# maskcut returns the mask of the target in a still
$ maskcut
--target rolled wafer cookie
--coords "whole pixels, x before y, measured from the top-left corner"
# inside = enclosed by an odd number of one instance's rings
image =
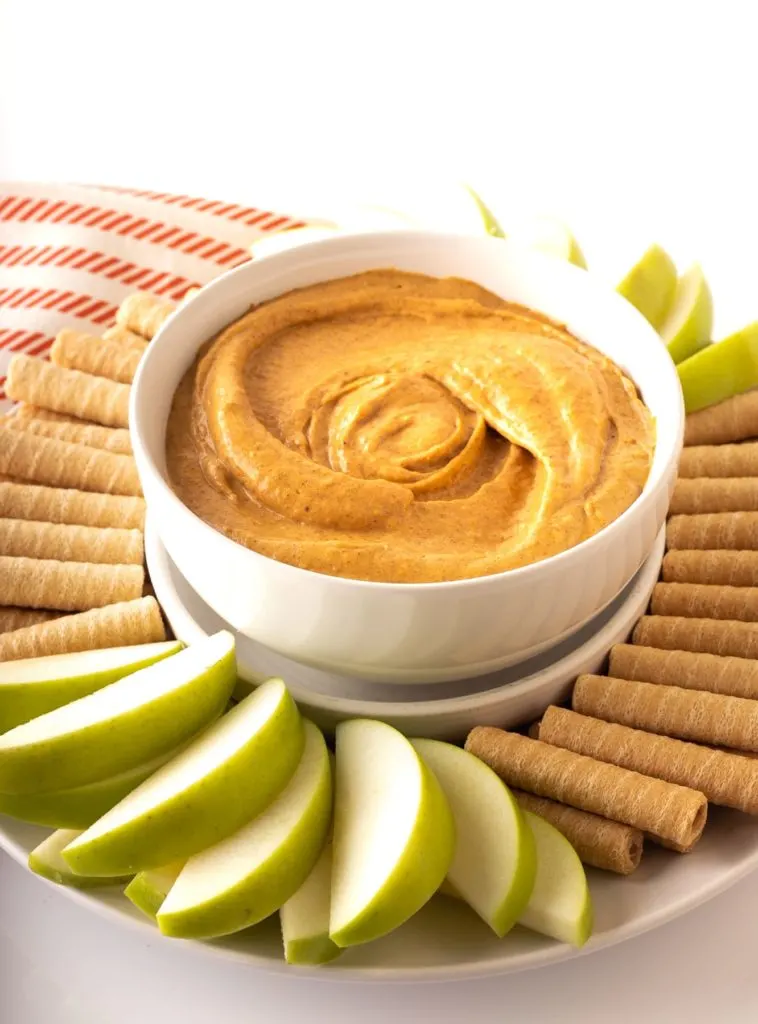
[[[10,361],[6,383],[6,393],[13,400],[26,402],[57,412],[111,427],[127,427],[130,385],[115,382],[104,378],[57,366],[39,358],[16,354]]]
[[[40,623],[50,621],[61,616],[63,613],[50,610],[21,608],[15,607],[0,607],[0,634],[6,633]]]
[[[16,423],[30,421],[45,421],[53,423],[67,423],[81,426],[87,424],[83,419],[59,413],[23,402],[18,402],[6,416],[6,419],[11,420]]]
[[[99,493],[139,496],[142,492],[135,461],[132,456],[116,454],[99,449],[0,426],[0,473],[8,474],[14,478],[56,487],[71,488]]]
[[[83,422],[55,422],[44,418],[22,417],[11,415],[2,421],[3,425],[12,429],[40,435],[61,441],[79,444],[120,454],[131,455],[132,449],[129,431],[122,428],[109,428]]]
[[[60,561],[20,557],[0,556],[0,604],[32,608],[46,608],[54,610],[83,611],[115,603],[131,600],[141,596],[144,579],[144,571],[141,565],[115,565]]]
[[[114,342],[125,348],[130,347],[138,350],[144,352],[148,343],[146,338],[120,325],[116,324],[105,330],[102,337],[104,341]]]
[[[513,793],[521,807],[543,818],[559,830],[572,845],[583,862],[589,865],[627,876],[639,866],[643,850],[643,833],[627,825],[541,797],[515,789]]]
[[[149,340],[153,338],[167,318],[175,311],[176,307],[173,303],[162,300],[146,292],[137,292],[127,297],[121,304],[116,315],[116,324],[136,333]]]
[[[672,549],[696,549],[711,550],[722,549],[745,550],[758,550],[758,512],[744,511],[728,512],[691,515],[673,515],[668,521],[666,531],[667,548]]]
[[[651,600],[651,614],[661,616],[677,616],[726,620],[738,620],[746,622],[758,622],[758,588],[723,586],[705,584],[662,582],[655,585]]]
[[[758,751],[758,701],[681,688],[584,674],[577,679],[572,696],[572,708],[581,714],[658,734],[737,750]]]
[[[136,529],[99,528],[79,525],[66,525],[18,519],[0,519],[0,555],[71,562],[79,562],[118,565],[136,564],[141,566],[144,558],[143,533]]]
[[[128,529],[144,529],[146,506],[143,498],[138,497],[98,494],[71,489],[64,489],[14,482],[0,481],[0,518],[35,520],[54,523],[77,524],[99,527],[114,527]]]
[[[673,843],[683,849],[690,849],[701,835],[707,816],[707,800],[701,793],[595,760],[527,737],[490,727],[476,727],[469,734],[464,747],[491,767],[509,785],[631,826]]]
[[[662,568],[662,577],[665,582],[708,584],[716,586],[723,585],[735,587],[758,587],[758,551],[677,549],[668,552],[664,558]]]
[[[742,658],[758,658],[758,623],[677,616],[646,615],[640,619],[632,634],[632,644],[672,650],[689,651],[732,656]]]
[[[159,607],[154,598],[148,597],[123,603],[119,603],[74,615],[68,615],[53,621],[31,626],[0,636],[0,662],[65,653],[157,642],[165,640],[165,630]]]
[[[758,436],[758,391],[754,390],[737,395],[722,402],[694,413],[686,417],[684,445],[688,446],[693,445],[714,445],[744,440]]]
[[[125,346],[120,345],[117,341],[107,341],[97,337],[65,328],[57,336],[50,350],[50,359],[54,364],[123,383],[131,384],[143,352],[133,344]]]
[[[733,478],[758,476],[758,443],[747,442],[742,444],[709,445],[686,447],[682,453],[678,470],[680,478]]]
[[[670,514],[696,514],[758,510],[758,478],[748,477],[722,478],[680,478],[676,482],[670,505]]]
[[[650,647],[620,644],[611,648],[608,674],[613,677],[662,685],[670,685],[749,699],[758,699],[758,662],[751,659],[677,650],[666,650]]]
[[[702,792],[711,803],[758,815],[758,760],[680,740],[589,717],[564,708],[551,706],[545,712],[540,725],[540,740],[609,763]]]

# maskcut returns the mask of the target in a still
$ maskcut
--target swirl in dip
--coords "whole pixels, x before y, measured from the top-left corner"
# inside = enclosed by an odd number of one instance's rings
[[[263,555],[318,572],[373,581],[418,582],[454,580],[496,573],[543,559],[578,544],[617,518],[639,495],[648,476],[655,442],[654,422],[633,383],[612,361],[538,313],[510,304],[467,280],[432,278],[389,269],[372,271],[290,292],[254,308],[208,343],[177,389],[168,423],[167,458],[171,483],[184,504],[216,529]]]

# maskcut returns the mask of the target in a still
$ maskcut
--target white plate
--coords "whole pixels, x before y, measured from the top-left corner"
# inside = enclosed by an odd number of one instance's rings
[[[539,967],[604,948],[666,923],[731,886],[758,866],[758,823],[748,816],[722,810],[713,813],[703,838],[693,853],[683,856],[655,848],[646,849],[640,869],[627,879],[591,869],[588,873],[595,907],[596,931],[581,953],[518,927],[499,941],[471,911],[455,901],[438,896],[402,928],[377,942],[354,948],[328,966],[320,968],[296,968],[283,963],[276,915],[257,927],[227,939],[194,945],[210,954],[236,960],[266,971],[350,981],[441,981],[502,974]],[[74,901],[118,923],[140,927],[146,937],[157,937],[156,927],[130,904],[118,889],[81,891],[59,888]],[[21,863],[25,863],[30,850],[45,836],[47,831],[0,816],[0,846]]]
[[[338,721],[353,717],[379,718],[409,734],[445,739],[461,739],[475,725],[513,726],[536,719],[547,705],[565,700],[576,677],[584,672],[599,672],[612,645],[626,639],[646,607],[658,576],[665,540],[662,530],[651,553],[636,577],[603,612],[571,637],[536,657],[491,674],[457,682],[411,685],[381,684],[332,674],[294,662],[237,633],[238,666],[243,679],[254,682],[273,676],[282,676],[304,712],[326,730],[332,730]],[[169,557],[152,523],[148,521],[146,536],[146,558],[154,591],[177,637],[187,644],[228,626],[191,588]]]

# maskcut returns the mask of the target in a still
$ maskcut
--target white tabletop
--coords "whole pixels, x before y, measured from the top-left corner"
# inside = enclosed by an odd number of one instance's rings
[[[99,0],[69,0],[64,4],[0,0],[0,177],[103,182],[170,190],[318,213],[340,201],[367,200],[405,207],[429,219],[455,205],[453,179],[468,179],[505,220],[533,211],[560,215],[574,226],[593,268],[613,279],[650,240],[662,241],[680,263],[701,259],[716,296],[717,334],[758,316],[758,211],[755,170],[755,37],[748,3],[637,0],[632,8],[599,0],[441,3],[387,0],[378,5],[290,0],[245,5],[233,0],[191,5],[132,0],[117,15]],[[83,910],[0,855],[0,1021],[4,1024],[191,1024],[202,1021],[425,1021],[650,1022],[753,1021],[758,1017],[755,952],[758,942],[758,876],[676,922],[621,946],[535,973],[447,986],[350,986],[271,977],[204,958],[191,949],[121,930]]]

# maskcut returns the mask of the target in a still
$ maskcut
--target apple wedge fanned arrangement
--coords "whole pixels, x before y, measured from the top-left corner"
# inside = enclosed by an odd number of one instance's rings
[[[386,723],[356,719],[338,725],[334,755],[317,727],[302,717],[281,679],[269,679],[238,703],[231,702],[237,679],[233,636],[224,630],[187,648],[171,643],[14,662],[0,671],[0,812],[56,829],[29,856],[29,868],[54,883],[84,888],[114,884],[169,937],[211,939],[245,929],[279,912],[285,960],[293,964],[326,964],[351,946],[370,942],[400,926],[440,892],[466,902],[499,938],[518,924],[580,946],[591,934],[592,911],[584,870],[573,848],[550,824],[522,810],[500,778],[474,755],[445,742],[408,739]]]

